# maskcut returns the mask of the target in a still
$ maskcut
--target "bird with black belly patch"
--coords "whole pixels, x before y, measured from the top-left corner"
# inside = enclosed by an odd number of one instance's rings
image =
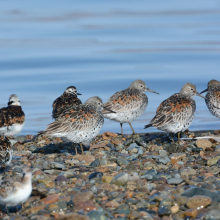
[[[81,94],[77,92],[77,90],[75,86],[69,86],[60,97],[59,97],[53,102],[53,106],[52,117],[53,119],[57,119],[62,113],[64,111],[67,109],[73,107],[71,106],[82,104],[81,100],[76,96],[80,95],[82,95]]]
[[[13,94],[9,97],[8,107],[1,108],[0,111],[0,135],[5,136],[13,136],[19,134],[22,130],[24,126],[25,122],[25,115],[23,111],[22,110],[20,101],[17,95]]]

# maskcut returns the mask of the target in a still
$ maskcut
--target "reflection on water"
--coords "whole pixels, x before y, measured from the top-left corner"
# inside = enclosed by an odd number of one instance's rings
[[[162,101],[179,90],[187,82],[193,82],[199,91],[205,90],[208,80],[215,79],[220,80],[219,75],[220,41],[220,0],[215,0],[211,2],[204,0],[177,2],[171,0],[152,2],[142,0],[137,2],[131,1],[122,2],[102,1],[81,1],[66,0],[61,3],[57,0],[32,2],[11,0],[13,1],[1,1],[0,16],[0,69],[1,91],[0,107],[6,106],[9,95],[15,93],[20,97],[26,116],[26,124],[22,134],[34,134],[38,131],[45,129],[47,124],[51,122],[52,103],[70,85],[76,86],[79,92],[83,94],[80,98],[85,102],[90,96],[99,95],[105,103],[112,94],[129,86],[131,82],[137,79],[143,79],[149,88],[159,92],[159,96],[148,92],[149,103],[145,113],[137,120],[132,123],[136,132],[156,131],[153,127],[146,130],[142,129],[153,117],[157,108]],[[210,114],[203,99],[196,97],[197,109],[194,121],[190,128],[191,130],[218,129],[220,120]],[[120,124],[106,119],[102,131],[110,130],[116,132],[120,132]],[[126,133],[132,133],[128,124],[123,126]]]

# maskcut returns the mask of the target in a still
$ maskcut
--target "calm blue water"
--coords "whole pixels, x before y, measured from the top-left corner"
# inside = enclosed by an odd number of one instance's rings
[[[129,86],[131,82],[137,79],[143,79],[149,87],[161,94],[148,93],[149,103],[145,113],[140,118],[133,122],[133,126],[136,132],[157,131],[153,127],[146,130],[142,129],[153,117],[158,106],[162,101],[174,93],[178,92],[186,82],[194,83],[199,91],[205,90],[208,80],[215,79],[220,80],[220,0],[168,1],[148,1],[144,0],[134,1],[107,1],[95,0],[81,1],[65,0],[61,1],[55,0],[48,1],[0,0],[0,9],[0,107],[6,107],[9,95],[13,93],[18,94],[26,115],[26,124],[22,134],[34,134],[38,131],[45,129],[47,124],[52,123],[51,114],[53,101],[70,85],[76,86],[83,102],[92,96],[99,95],[105,103],[112,94]],[[190,130],[220,129],[220,120],[210,114],[203,99],[195,96],[197,107],[196,115]],[[102,131],[109,131],[120,132],[120,124],[106,119]],[[124,133],[131,133],[129,125],[124,125]]]

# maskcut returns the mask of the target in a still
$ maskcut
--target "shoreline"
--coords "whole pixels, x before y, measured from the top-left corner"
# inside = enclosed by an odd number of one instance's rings
[[[89,219],[144,219],[157,220],[162,219],[166,220],[177,219],[208,219],[212,217],[217,220],[220,215],[220,174],[220,142],[213,139],[187,140],[182,139],[180,145],[171,142],[166,132],[155,132],[132,135],[126,133],[124,137],[112,132],[106,132],[98,135],[91,144],[89,149],[84,147],[85,155],[74,155],[74,150],[71,143],[58,138],[45,137],[41,135],[37,137],[32,135],[20,136],[16,138],[18,142],[13,147],[14,151],[10,168],[0,173],[0,178],[7,178],[16,174],[13,170],[16,166],[27,164],[33,168],[33,176],[32,180],[33,190],[29,199],[24,203],[24,207],[16,213],[14,208],[10,209],[12,216],[8,217],[4,212],[4,207],[0,213],[0,218],[5,219],[16,216],[21,219]],[[190,131],[183,136],[219,134],[220,131],[208,130],[204,131]]]

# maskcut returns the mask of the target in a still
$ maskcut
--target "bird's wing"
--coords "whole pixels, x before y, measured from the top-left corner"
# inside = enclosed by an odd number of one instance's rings
[[[150,123],[155,127],[160,127],[164,125],[170,124],[170,125],[175,123],[178,122],[184,122],[190,118],[194,113],[195,109],[195,103],[191,100],[184,97],[180,97],[178,93],[173,95],[161,103],[156,112],[156,116],[152,119]]]
[[[96,124],[100,117],[100,113],[99,115],[91,106],[84,106],[80,105],[73,108],[66,110],[68,111],[63,112],[61,116],[54,122],[48,125],[48,127],[45,131],[44,135],[50,135],[56,133],[63,133],[73,131],[81,131],[86,130],[92,127]]]
[[[56,99],[53,103],[53,108],[52,117],[54,118],[58,118],[62,112],[71,107],[74,105],[77,105],[82,104],[81,100],[77,98],[77,97],[70,94],[65,95],[61,96],[60,97]]]
[[[132,90],[128,88],[128,89],[120,91],[111,96],[108,102],[105,103],[104,106],[105,107],[113,111],[118,112],[124,112],[134,110],[138,108],[142,105],[143,101],[143,98],[140,96],[144,96],[144,98],[147,102],[147,96],[144,94],[142,94],[136,90]],[[105,109],[102,110],[103,114],[105,114],[109,113],[109,111]]]

